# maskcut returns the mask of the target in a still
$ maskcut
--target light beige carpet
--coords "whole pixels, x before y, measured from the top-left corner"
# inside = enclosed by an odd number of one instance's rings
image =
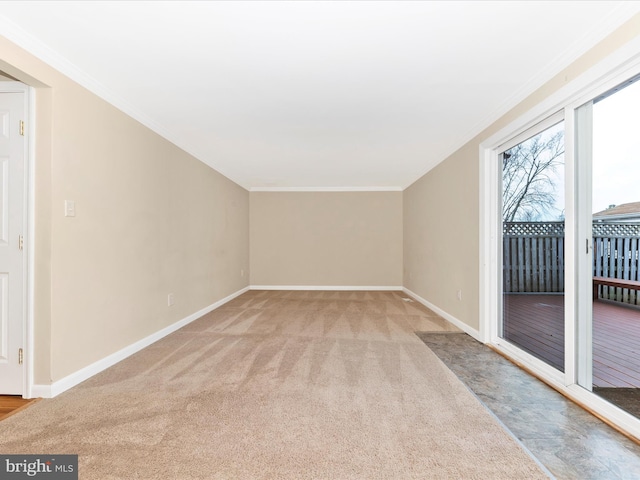
[[[251,291],[54,399],[44,400],[0,423],[0,453],[78,453],[81,480],[138,479],[501,479],[548,478],[540,468],[467,389],[414,334],[415,330],[431,331],[456,330],[417,302],[406,302],[400,292],[277,292]]]

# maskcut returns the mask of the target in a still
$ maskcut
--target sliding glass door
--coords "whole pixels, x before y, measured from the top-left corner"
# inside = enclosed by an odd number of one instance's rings
[[[578,319],[578,384],[630,413],[640,417],[640,270],[639,266],[640,246],[640,135],[640,82],[634,77],[615,87],[606,91],[576,110],[576,133],[578,137],[577,157],[581,167],[586,169],[584,203],[591,207],[581,212],[591,243],[583,262],[583,270],[589,270],[591,283],[580,300],[587,308],[584,315]]]
[[[551,98],[494,134],[480,146],[480,177],[481,320],[479,335],[499,351],[630,434],[640,439],[640,57],[639,53],[633,60],[571,89],[566,97]]]
[[[560,371],[564,371],[564,299],[565,285],[564,154],[564,122],[560,120],[550,125],[537,126],[515,139],[501,151],[499,157],[501,164],[502,298],[502,312],[499,333],[500,337]]]
[[[505,142],[495,150],[498,201],[497,234],[499,300],[497,310],[497,345],[514,352],[522,352],[534,367],[550,372],[566,386],[577,385],[640,417],[640,134],[640,84],[634,76],[623,83],[600,92],[573,107],[568,107]]]

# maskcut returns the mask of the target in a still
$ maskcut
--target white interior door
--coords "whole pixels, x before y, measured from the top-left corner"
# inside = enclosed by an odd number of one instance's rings
[[[0,92],[0,394],[23,394],[24,384],[23,352],[25,336],[25,264],[23,239],[25,220],[25,141],[23,121],[25,117],[25,93],[8,93]]]

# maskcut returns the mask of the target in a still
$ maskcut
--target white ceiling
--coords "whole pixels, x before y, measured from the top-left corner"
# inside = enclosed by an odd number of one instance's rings
[[[74,79],[246,188],[404,189],[640,9],[640,2],[601,1],[497,2],[410,1],[160,2],[5,2],[0,2],[0,33]]]

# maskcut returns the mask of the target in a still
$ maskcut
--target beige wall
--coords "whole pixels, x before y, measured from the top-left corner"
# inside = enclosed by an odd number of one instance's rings
[[[404,191],[404,286],[429,301],[474,329],[479,328],[479,195],[479,144],[538,104],[630,40],[640,35],[640,14],[629,21],[476,137]],[[456,293],[462,289],[462,300],[457,300]]]
[[[0,70],[37,88],[36,186],[35,277],[35,384],[46,384],[58,380],[163,328],[247,286],[249,265],[249,193],[86,90],[0,37]],[[64,199],[76,201],[76,218],[63,217]],[[168,293],[175,293],[175,306],[167,307]]]
[[[251,192],[251,241],[251,285],[332,286],[402,286],[402,192]]]
[[[476,328],[478,323],[478,228],[479,223],[477,203],[479,194],[477,161],[478,146],[468,145],[435,168],[404,192],[404,266],[403,285],[407,288],[455,317]],[[457,299],[458,290],[462,290],[462,300]]]

